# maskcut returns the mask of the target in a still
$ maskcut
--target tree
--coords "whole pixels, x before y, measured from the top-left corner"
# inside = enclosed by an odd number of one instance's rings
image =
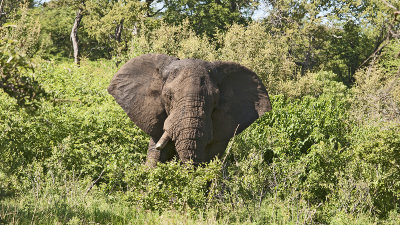
[[[380,30],[378,38],[376,40],[375,47],[373,51],[363,62],[359,67],[359,68],[366,65],[372,61],[376,59],[383,49],[385,47],[394,39],[400,39],[400,2],[395,2],[391,3],[390,1],[381,0],[380,9],[381,11],[385,12],[386,17],[385,17]],[[400,66],[399,68],[399,75],[400,73]],[[400,51],[398,55],[400,57]]]
[[[183,1],[175,0],[166,0],[162,2],[165,11],[161,12],[163,20],[170,24],[179,24],[186,19],[187,19],[197,34],[205,34],[209,37],[214,37],[217,31],[217,30],[224,31],[234,23],[241,24],[246,24],[250,21],[253,14],[259,3],[259,0],[204,0],[206,1],[192,0]]]
[[[333,71],[342,77],[342,79],[350,81],[354,73],[385,38],[383,34],[387,32],[387,23],[390,16],[389,8],[384,4],[384,0],[362,0],[358,1],[338,0],[299,1],[283,0],[268,0],[268,14],[264,22],[271,35],[285,40],[289,48],[289,54],[301,69],[302,75],[307,71],[317,71],[321,69]]]
[[[25,5],[20,1],[12,2],[6,1],[4,6],[2,0],[0,9],[4,13],[1,22],[7,21],[10,24],[4,24],[0,26],[0,89],[16,100],[18,105],[30,110],[35,110],[39,105],[40,98],[48,98],[47,94],[41,86],[35,79],[33,75],[34,70],[29,58],[37,51],[38,38],[40,29],[36,22],[28,14],[33,1],[25,1]],[[13,16],[7,13],[14,11]]]
[[[71,29],[70,36],[72,43],[74,60],[75,64],[79,65],[80,63],[80,53],[78,33],[79,28],[83,17],[86,13],[86,5],[85,7],[86,0],[54,0],[50,2],[61,7],[70,7],[74,9],[76,13],[75,12],[75,17],[74,22]]]
[[[12,0],[14,1],[6,0],[0,0],[0,26],[1,26],[7,22],[7,20],[12,19],[15,17],[16,11],[20,9],[22,7],[33,7],[34,3],[34,0]]]
[[[97,40],[101,45],[108,46],[113,50],[113,53],[117,55],[121,53],[121,48],[127,49],[127,44],[132,38],[136,31],[138,22],[140,23],[146,15],[144,4],[136,0],[117,0],[109,1],[100,0],[96,1],[88,1],[86,4],[87,18],[84,22],[85,27],[89,35]]]
[[[24,107],[28,109],[33,110],[37,108],[39,104],[39,99],[44,98],[48,96],[44,90],[36,80],[28,73],[33,71],[33,67],[29,61],[25,56],[21,54],[18,48],[17,41],[13,40],[5,39],[0,39],[0,88],[6,93],[10,96],[16,99],[18,105]]]
[[[74,55],[74,60],[75,64],[79,65],[80,63],[79,47],[78,42],[78,29],[80,25],[83,15],[85,8],[84,10],[85,4],[85,0],[81,0],[80,2],[76,4],[77,10],[76,9],[76,14],[73,26],[71,32],[71,39],[73,47]]]

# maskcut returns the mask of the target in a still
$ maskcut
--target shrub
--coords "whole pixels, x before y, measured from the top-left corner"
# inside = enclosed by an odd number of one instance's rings
[[[144,159],[148,141],[147,136],[131,122],[123,111],[105,90],[112,75],[111,70],[116,70],[111,64],[103,62],[83,63],[80,68],[76,67],[69,63],[61,63],[57,66],[52,63],[41,62],[42,66],[36,69],[38,79],[45,89],[55,97],[48,101],[43,101],[41,106],[34,115],[30,115],[15,105],[14,101],[5,95],[1,93],[0,112],[0,155],[2,159],[0,163],[0,171],[8,176],[14,176],[23,181],[29,167],[35,163],[39,163],[39,167],[43,168],[45,175],[49,170],[74,171],[78,174],[95,178],[104,170],[103,180],[111,185],[121,185],[121,179],[125,166],[136,163],[141,163]]]
[[[163,24],[153,30],[145,28],[142,29],[140,36],[132,40],[133,46],[130,53],[131,57],[151,52],[165,54],[176,56],[180,58],[196,58],[211,61],[215,59],[215,48],[205,36],[201,37],[196,35],[194,31],[189,26],[187,21],[179,25],[172,25],[170,26]]]
[[[225,33],[221,33],[218,37],[218,43],[220,47],[218,51],[218,60],[233,61],[239,63],[251,69],[258,74],[266,86],[269,93],[276,94],[280,94],[280,83],[293,78],[296,74],[295,70],[296,68],[295,64],[288,55],[288,47],[285,45],[284,40],[275,38],[269,34],[262,24],[255,22],[247,26],[239,25],[234,25]]]
[[[17,102],[17,104],[31,110],[35,110],[39,105],[40,99],[47,97],[47,94],[35,78],[33,73],[33,65],[27,57],[19,52],[20,50],[17,46],[17,41],[5,39],[6,40],[0,40],[0,88],[11,97],[13,97]],[[0,27],[0,32],[2,31]]]
[[[195,58],[212,61],[216,60],[229,61],[233,61],[248,67],[257,73],[267,87],[268,92],[273,94],[280,93],[280,84],[295,77],[296,73],[296,67],[294,63],[287,54],[288,50],[282,40],[276,39],[270,35],[260,23],[253,23],[248,26],[234,25],[228,29],[225,33],[220,33],[216,36],[216,40],[211,40],[204,36],[198,36],[189,26],[188,22],[185,22],[180,25],[171,25],[161,24],[154,29],[142,28],[139,36],[133,38],[131,45],[131,51],[128,58],[151,52],[173,55],[182,58]]]
[[[360,70],[355,74],[356,86],[352,89],[354,93],[353,108],[353,114],[356,119],[361,122],[372,123],[388,122],[390,121],[398,123],[400,122],[400,75],[400,59],[397,55],[400,50],[400,44],[396,42],[393,42],[385,48],[379,60],[367,68]]]
[[[124,180],[127,184],[127,189],[126,196],[130,202],[133,202],[144,209],[148,209],[162,211],[170,209],[175,209],[181,211],[194,209],[195,210],[204,210],[209,200],[213,198],[212,188],[210,191],[210,185],[212,181],[220,177],[220,165],[219,161],[214,161],[206,165],[195,168],[191,163],[184,166],[179,161],[173,161],[165,164],[160,164],[155,168],[150,169],[144,165],[138,166],[131,166],[126,172]]]
[[[400,201],[400,150],[400,129],[397,125],[379,126],[367,126],[356,129],[352,134],[353,138],[351,148],[345,154],[347,163],[344,170],[340,171],[340,177],[337,189],[337,200],[338,208],[344,209],[347,212],[372,212],[384,217],[391,211],[397,207]]]
[[[300,199],[305,199],[313,204],[320,203],[333,194],[337,180],[336,173],[344,166],[342,152],[349,144],[348,135],[351,126],[348,121],[348,112],[349,103],[347,99],[339,95],[323,95],[317,98],[307,96],[300,100],[289,99],[282,96],[272,96],[273,110],[258,120],[245,131],[235,138],[231,152],[227,157],[230,162],[226,172],[229,176],[227,181],[222,181],[228,190],[232,191],[234,202],[250,204],[263,201],[262,199],[272,194],[277,197]]]
[[[321,71],[317,73],[307,73],[306,75],[298,77],[297,79],[287,81],[287,82],[283,83],[281,88],[284,95],[294,98],[300,98],[306,96],[312,96],[317,97],[323,94],[345,95],[348,91],[347,87],[341,82],[339,76],[333,72]]]
[[[40,20],[36,18],[31,14],[27,4],[25,3],[16,13],[14,20],[6,24],[5,25],[6,32],[0,34],[1,38],[13,40],[16,40],[16,49],[21,55],[25,55],[29,58],[33,57],[39,50],[40,48],[45,47],[41,41],[40,35],[41,31],[41,27]]]

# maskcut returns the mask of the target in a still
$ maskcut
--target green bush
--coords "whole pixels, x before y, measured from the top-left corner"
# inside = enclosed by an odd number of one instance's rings
[[[40,48],[36,54],[46,58],[65,57],[71,56],[73,52],[72,48],[72,44],[70,39],[70,35],[73,23],[73,19],[75,15],[75,11],[70,7],[64,7],[56,6],[51,4],[46,7],[41,8],[37,8],[30,10],[31,17],[37,20],[39,20],[41,29],[40,34],[38,41],[40,41]],[[80,44],[86,46],[86,37],[82,36],[82,31],[80,28]],[[80,49],[85,55],[87,54],[86,49]]]
[[[380,126],[368,126],[357,129],[356,128],[352,134],[353,139],[350,149],[345,153],[346,163],[342,171],[340,171],[340,178],[336,194],[337,200],[338,208],[342,208],[347,212],[372,212],[382,216],[386,216],[391,211],[397,208],[400,201],[400,129],[397,125]]]
[[[144,209],[148,209],[162,211],[170,209],[175,209],[181,211],[195,209],[200,209],[204,210],[209,200],[213,199],[212,187],[210,191],[211,182],[220,178],[220,165],[219,161],[214,161],[206,165],[195,168],[192,164],[182,165],[178,160],[163,164],[159,164],[156,168],[151,169],[145,166],[133,166],[127,170],[124,179],[127,184],[127,191],[125,194],[129,201],[133,202]]]
[[[53,96],[51,100],[42,102],[41,107],[32,115],[17,107],[12,99],[1,93],[0,116],[0,146],[1,150],[0,157],[4,160],[0,161],[0,170],[8,176],[16,176],[23,180],[27,169],[36,162],[44,168],[44,172],[58,168],[62,170],[73,171],[84,176],[97,177],[103,169],[107,172],[102,178],[111,185],[115,182],[121,184],[120,179],[126,165],[137,163],[142,163],[145,156],[148,140],[144,133],[131,122],[123,111],[105,90],[112,75],[111,70],[115,70],[111,63],[103,61],[95,63],[83,63],[82,67],[78,68],[69,63],[61,63],[56,66],[52,63],[42,62],[41,67],[36,69],[38,80]]]
[[[132,57],[151,52],[172,55],[183,59],[186,58],[195,58],[212,61],[216,59],[215,46],[212,45],[206,37],[198,37],[195,33],[189,26],[187,21],[179,25],[173,25],[169,26],[163,23],[154,29],[149,29],[145,27],[143,29],[140,36],[136,37],[132,40],[132,45],[130,55]]]
[[[255,22],[247,26],[239,25],[234,25],[224,33],[219,34],[218,39],[218,44],[220,47],[218,51],[218,60],[233,61],[241,64],[251,69],[256,72],[266,86],[269,93],[276,94],[280,94],[280,84],[283,82],[293,78],[296,74],[296,66],[288,54],[288,48],[283,39],[276,38],[270,34],[262,24]]]
[[[300,98],[304,96],[312,96],[317,97],[323,94],[344,95],[348,92],[348,88],[340,81],[340,77],[336,74],[332,72],[322,71],[315,73],[308,73],[293,80],[289,80],[281,85],[281,89],[284,95],[294,98]]]
[[[245,131],[235,138],[231,151],[227,156],[229,163],[225,173],[229,175],[228,180],[223,180],[226,189],[231,191],[234,202],[246,204],[254,204],[271,195],[285,199],[289,198],[304,199],[315,205],[324,201],[333,194],[337,180],[336,172],[344,166],[342,152],[349,145],[348,134],[351,127],[348,121],[348,112],[349,103],[346,98],[340,95],[323,95],[317,98],[307,96],[300,100],[296,100],[280,96],[271,97],[273,110],[258,120]]]
[[[39,106],[40,98],[46,98],[47,94],[35,78],[33,72],[33,66],[29,59],[23,54],[19,52],[19,48],[17,46],[17,41],[5,39],[6,40],[0,40],[0,89],[16,100],[18,105],[27,108],[25,109],[35,110]],[[2,30],[0,27],[0,33]]]
[[[179,25],[171,25],[161,24],[151,29],[143,27],[139,35],[133,38],[131,44],[131,50],[128,58],[151,52],[173,55],[182,58],[195,58],[212,61],[216,60],[229,61],[233,61],[248,67],[257,73],[267,87],[269,93],[276,94],[281,92],[280,84],[296,77],[296,67],[294,63],[287,54],[288,50],[283,40],[276,39],[270,35],[260,23],[253,23],[247,26],[238,25],[234,25],[227,30],[226,33],[220,33],[216,36],[216,40],[211,40],[204,36],[198,36],[189,25],[187,21]]]
[[[102,187],[102,190],[112,193],[124,191],[122,197],[146,209],[204,209],[209,197],[207,194],[211,181],[218,177],[219,166],[218,162],[197,169],[189,165],[185,167],[175,161],[168,164],[162,164],[153,171],[143,165],[146,154],[148,142],[148,136],[133,124],[112,97],[107,92],[106,88],[115,68],[111,62],[104,61],[94,62],[83,61],[81,66],[77,67],[69,62],[58,63],[41,61],[41,66],[36,69],[37,77],[45,89],[53,95],[52,99],[44,101],[34,114],[30,114],[16,105],[14,100],[2,93],[0,97],[0,158],[4,159],[0,163],[0,190],[5,193],[15,191],[23,192],[35,187],[35,180],[40,180],[45,183],[54,182],[56,186],[66,178],[97,180],[96,184]]]
[[[40,35],[41,31],[41,26],[39,18],[35,18],[27,7],[26,2],[25,4],[21,4],[21,8],[15,12],[14,20],[12,20],[2,26],[4,26],[7,32],[0,32],[1,39],[5,39],[16,40],[16,48],[19,54],[25,55],[29,58],[33,57],[41,48],[47,47],[43,42],[42,44]]]
[[[292,98],[281,95],[271,96],[273,109],[232,140],[223,159],[196,169],[190,165],[185,166],[175,161],[150,169],[143,165],[148,143],[148,137],[131,122],[123,111],[107,93],[106,88],[116,68],[111,61],[92,62],[83,60],[80,68],[69,62],[55,62],[37,61],[36,76],[44,89],[51,94],[52,99],[42,100],[37,112],[30,114],[18,107],[15,100],[4,93],[0,94],[0,158],[0,192],[2,196],[18,193],[35,192],[40,185],[62,186],[65,180],[84,181],[85,187],[82,192],[91,192],[90,187],[109,196],[110,200],[133,205],[141,210],[163,211],[174,210],[197,213],[211,210],[212,215],[223,215],[223,221],[234,223],[257,221],[279,220],[270,213],[286,214],[280,219],[293,222],[299,215],[304,221],[326,223],[340,220],[353,213],[364,215],[369,212],[385,218],[398,210],[399,188],[398,166],[399,130],[394,124],[381,126],[360,126],[352,120],[349,94],[332,73],[322,72],[304,77],[320,85],[319,94],[309,97],[310,90]],[[82,216],[69,202],[61,203],[73,208],[69,218]],[[302,214],[286,211],[287,207],[301,210]],[[313,87],[308,82],[304,82],[305,89]],[[280,207],[271,209],[269,204],[275,203]],[[39,191],[44,200],[46,194]],[[250,211],[258,211],[250,216]],[[257,212],[265,212],[264,216]]]
[[[51,1],[39,7],[30,2],[19,7],[5,0],[3,22],[8,21],[0,30],[0,205],[0,223],[73,224],[175,224],[179,223],[220,224],[400,224],[400,202],[400,78],[400,45],[395,36],[362,68],[356,69],[374,49],[384,45],[386,29],[397,30],[396,24],[381,27],[384,21],[395,21],[393,8],[399,8],[392,0],[392,8],[383,3],[369,4],[345,3],[339,12],[323,15],[319,13],[336,4],[281,1],[273,3],[265,20],[239,25],[227,20],[217,21],[202,14],[185,21],[180,20],[167,9],[152,17],[152,4],[147,8],[137,1],[87,2],[79,33],[82,62],[80,67],[61,57],[71,57],[70,31],[76,11],[65,1]],[[168,54],[183,58],[234,61],[246,66],[258,74],[270,93],[273,108],[230,142],[223,158],[198,167],[175,160],[149,169],[144,164],[149,137],[131,122],[106,89],[120,62],[148,52]],[[199,27],[192,27],[193,18],[212,19]],[[117,40],[115,28],[123,23],[122,39]],[[222,24],[223,31],[203,25]],[[87,61],[101,57],[114,58],[110,60]],[[219,3],[213,4],[212,10],[221,10]],[[164,24],[171,17],[175,25]],[[206,29],[207,36],[197,35]],[[195,10],[210,8],[207,4]],[[348,80],[350,88],[342,84]],[[328,17],[332,23],[324,23]]]
[[[350,107],[348,99],[344,96],[340,96],[324,95],[318,98],[307,96],[300,100],[292,99],[279,95],[271,98],[273,110],[267,113],[253,124],[241,137],[239,143],[243,142],[251,148],[260,149],[270,146],[278,158],[282,156],[287,156],[296,158],[309,152],[312,145],[317,144],[321,142],[332,143],[336,146],[342,145],[347,145],[348,141],[346,135],[349,129],[347,109]]]
[[[354,118],[361,122],[378,124],[382,122],[393,122],[400,123],[400,58],[397,56],[400,51],[400,43],[393,41],[384,49],[379,60],[369,66],[358,71],[354,76],[356,80],[356,85],[352,90],[354,94],[354,98],[352,101]]]
[[[343,213],[358,214],[371,213],[385,219],[393,210],[398,210],[400,184],[399,157],[400,141],[399,137],[400,131],[396,123],[357,127],[358,123],[350,118],[350,99],[342,94],[323,94],[318,98],[306,96],[299,100],[276,96],[272,96],[273,110],[262,117],[246,130],[235,138],[231,150],[227,156],[229,164],[223,172],[226,178],[220,181],[221,192],[225,191],[225,198],[230,199],[240,207],[261,203],[265,199],[272,198],[291,199],[297,201],[305,200],[313,207],[323,205],[317,212],[314,219],[325,224],[339,212]]]

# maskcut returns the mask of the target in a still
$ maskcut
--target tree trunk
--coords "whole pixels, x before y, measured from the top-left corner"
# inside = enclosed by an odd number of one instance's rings
[[[230,1],[230,12],[232,13],[237,12],[238,8],[237,2],[235,1]]]
[[[146,16],[148,17],[152,17],[150,16],[151,14],[151,10],[150,6],[154,0],[145,0],[146,4]]]
[[[3,4],[4,0],[1,0],[0,5],[0,27],[2,25],[2,21],[1,20],[3,16],[4,15],[5,15],[7,14],[3,12]]]
[[[115,39],[117,42],[121,42],[121,36],[123,28],[124,19],[123,18],[117,26],[115,30]]]
[[[78,9],[76,15],[74,23],[72,29],[71,34],[71,38],[73,46],[74,56],[74,60],[75,64],[79,65],[80,63],[79,53],[78,38],[78,30],[81,20],[83,16],[82,13],[82,9]]]

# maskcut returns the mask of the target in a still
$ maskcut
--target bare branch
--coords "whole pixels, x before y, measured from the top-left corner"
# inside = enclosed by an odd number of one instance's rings
[[[367,59],[363,61],[358,68],[360,68],[367,64],[371,59],[376,57],[381,50],[389,43],[389,36],[387,36],[387,37],[380,45]]]
[[[388,2],[384,0],[380,0],[388,6],[388,7],[393,9],[397,11],[398,9]]]
[[[3,4],[4,0],[1,0],[0,7],[0,20],[2,16],[7,14],[4,12],[3,11]]]
[[[152,17],[156,15],[160,12],[165,8],[165,4],[164,6],[152,14],[148,14],[148,17]]]
[[[396,11],[395,13],[394,11],[394,20],[397,21],[397,16],[400,15],[400,11]]]
[[[106,169],[103,169],[100,174],[98,178],[92,182],[92,183],[86,191],[85,196],[89,193],[89,192],[94,186],[102,176],[105,170]]]
[[[400,10],[388,2],[384,0],[380,0],[390,8],[395,10],[394,15],[393,21],[391,22],[392,23],[388,22],[388,26],[387,30],[386,37],[378,46],[372,54],[362,63],[360,65],[358,68],[360,68],[364,66],[372,59],[378,56],[379,52],[394,38],[400,38],[400,33],[393,30],[395,22],[397,21],[397,16],[400,15]]]

